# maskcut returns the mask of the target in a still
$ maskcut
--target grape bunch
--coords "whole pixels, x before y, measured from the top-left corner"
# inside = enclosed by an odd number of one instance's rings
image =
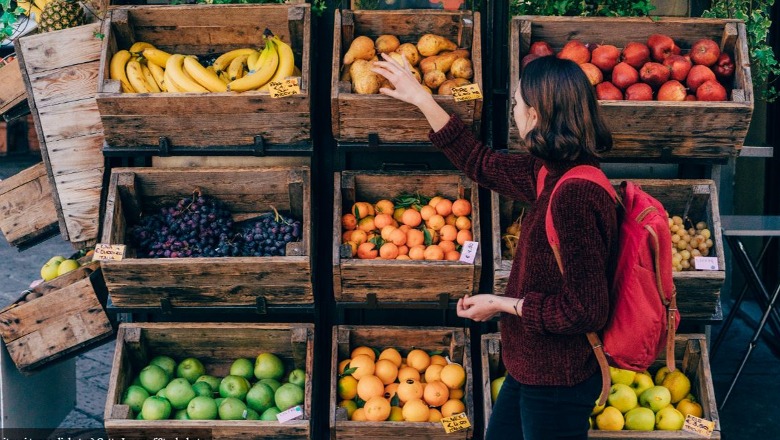
[[[249,256],[285,256],[287,243],[300,241],[302,234],[302,227],[300,221],[285,217],[280,214],[274,208],[274,212],[263,215],[260,219],[250,223],[243,228],[241,232],[242,246],[242,255]]]
[[[706,222],[701,221],[694,225],[688,218],[687,220],[691,227],[687,228],[682,217],[678,216],[674,216],[668,219],[672,241],[672,262],[674,271],[690,270],[694,269],[694,258],[698,256],[708,256],[713,245],[711,233]]]

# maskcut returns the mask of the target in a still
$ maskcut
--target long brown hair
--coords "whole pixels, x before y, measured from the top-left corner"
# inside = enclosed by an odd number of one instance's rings
[[[612,149],[612,137],[601,116],[593,88],[583,71],[575,62],[550,56],[535,59],[524,67],[521,79],[520,94],[525,103],[536,110],[538,117],[537,125],[527,133],[525,140],[530,152],[541,159],[555,161],[572,161],[588,156],[598,158],[601,154]]]

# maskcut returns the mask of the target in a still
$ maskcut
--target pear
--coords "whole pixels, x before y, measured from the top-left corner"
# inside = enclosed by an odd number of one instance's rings
[[[374,94],[378,93],[381,86],[383,78],[370,70],[372,63],[362,59],[357,59],[352,64],[349,71],[352,81],[352,86],[353,92],[360,94]]]
[[[420,61],[421,57],[415,45],[411,43],[404,43],[397,48],[395,52],[399,53],[405,56],[409,62],[410,66],[417,66]]]
[[[444,37],[433,34],[424,34],[417,43],[417,48],[420,54],[425,57],[429,56],[436,55],[443,51],[453,51],[458,48],[456,44]]]
[[[374,57],[376,53],[373,40],[371,38],[364,36],[359,36],[353,40],[347,52],[344,56],[343,61],[344,65],[351,65],[356,59],[369,60]]]
[[[400,45],[400,41],[396,36],[392,35],[381,35],[377,37],[375,45],[377,53],[390,53],[395,51]]]

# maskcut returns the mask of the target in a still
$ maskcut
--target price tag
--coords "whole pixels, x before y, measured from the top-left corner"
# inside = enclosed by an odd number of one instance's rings
[[[462,247],[461,251],[461,255],[459,261],[470,264],[474,263],[477,254],[478,248],[478,242],[470,241],[466,241]]]
[[[299,418],[303,416],[303,412],[302,407],[298,405],[282,412],[276,415],[277,419],[280,423],[284,423],[291,420]]]
[[[463,413],[455,414],[449,417],[443,418],[440,421],[444,428],[446,433],[451,433],[467,429],[471,427],[470,423],[465,412]]]
[[[92,261],[120,261],[124,258],[126,249],[126,245],[113,245],[109,244],[97,243],[95,248],[93,256]]]
[[[483,97],[478,84],[469,84],[464,86],[452,88],[453,99],[457,102],[480,99]]]
[[[710,438],[712,435],[715,426],[715,422],[704,419],[688,414],[686,417],[682,430],[685,431],[698,434],[704,437]]]
[[[300,94],[300,90],[298,78],[294,77],[295,78],[289,78],[279,81],[273,81],[269,83],[269,88],[270,94],[272,98],[280,98],[289,96],[297,94]]]
[[[694,266],[696,270],[709,271],[718,271],[718,261],[717,257],[706,257],[698,256],[694,258]]]

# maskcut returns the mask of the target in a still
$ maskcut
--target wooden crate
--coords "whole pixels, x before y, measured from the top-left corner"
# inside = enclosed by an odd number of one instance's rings
[[[99,22],[68,29],[23,37],[16,40],[16,49],[41,150],[42,157],[53,189],[53,196],[62,237],[80,248],[91,246],[97,241],[100,217],[101,199],[105,166],[101,151],[103,144],[103,130],[95,100],[100,52],[100,40],[94,34],[100,30]]]
[[[481,256],[479,251],[473,265],[455,261],[366,260],[349,257],[349,250],[343,253],[341,245],[341,214],[348,212],[356,201],[369,201],[373,203],[381,199],[391,199],[404,192],[413,193],[419,192],[424,195],[440,195],[450,199],[463,198],[470,200],[472,205],[471,221],[474,241],[480,241],[479,201],[477,184],[457,172],[445,171],[421,172],[367,172],[345,171],[334,175],[333,271],[334,295],[337,302],[362,302],[373,301],[395,303],[432,302],[457,299],[478,290],[481,267]]]
[[[483,90],[480,18],[479,12],[462,11],[404,10],[395,11],[349,10],[336,10],[335,15],[331,89],[332,133],[338,141],[359,142],[368,142],[370,135],[377,135],[380,143],[428,143],[429,124],[421,112],[414,106],[383,95],[363,95],[351,93],[351,83],[339,80],[343,56],[356,36],[367,36],[373,38],[383,34],[397,35],[401,42],[416,42],[424,33],[434,33],[448,38],[460,47],[470,49],[474,73],[473,81]],[[482,116],[482,100],[455,102],[451,96],[434,95],[434,99],[450,114],[455,113],[470,127],[475,134],[479,134]]]
[[[604,101],[600,101],[601,112],[613,136],[614,145],[612,151],[603,156],[607,159],[678,161],[692,158],[716,161],[723,161],[738,154],[743,144],[752,115],[754,99],[745,29],[742,21],[698,18],[602,18],[522,16],[512,18],[510,42],[510,96],[514,96],[520,77],[519,63],[534,41],[547,41],[557,53],[571,39],[578,39],[582,41],[613,44],[619,48],[632,41],[646,42],[648,36],[655,33],[663,33],[672,37],[685,54],[693,43],[702,38],[710,38],[721,43],[722,50],[733,55],[736,66],[730,101],[714,102]],[[512,151],[527,152],[519,137],[509,106],[507,117],[509,124],[508,148]]]
[[[73,271],[36,286],[21,296],[12,304],[0,311],[0,334],[7,346],[9,355],[21,372],[29,372],[87,346],[92,346],[113,334],[113,328],[104,309],[106,297],[102,284],[98,263],[89,263]],[[38,293],[44,295],[29,301],[22,301],[29,292]]]
[[[463,400],[469,421],[474,425],[475,417],[473,398],[473,371],[469,330],[462,328],[431,327],[373,326],[333,326],[330,389],[330,439],[357,440],[364,439],[387,440],[401,438],[409,438],[430,440],[471,439],[473,435],[473,428],[447,434],[440,422],[382,422],[348,421],[345,409],[337,406],[338,363],[342,359],[348,359],[352,350],[359,346],[367,346],[381,349],[394,346],[403,356],[414,347],[429,352],[441,351],[443,356],[449,356],[450,360],[463,366],[466,373],[466,381]]]
[[[677,293],[677,303],[682,319],[711,319],[719,314],[720,290],[725,280],[725,261],[716,186],[713,180],[668,180],[638,179],[632,181],[663,204],[669,215],[683,216],[686,212],[694,224],[700,221],[705,221],[712,234],[714,245],[709,256],[718,258],[718,271],[701,271],[691,270],[672,273]],[[492,232],[494,271],[494,293],[504,295],[512,261],[503,257],[503,246],[501,236],[510,223],[517,218],[521,204],[492,192]],[[612,180],[613,185],[617,187],[623,180]]]
[[[11,246],[21,246],[38,241],[56,234],[58,225],[57,214],[52,195],[52,188],[43,163],[38,163],[5,180],[0,181],[0,229]]]
[[[112,170],[102,243],[125,244],[125,233],[144,213],[157,213],[159,209],[191,195],[197,189],[224,202],[237,220],[250,218],[272,210],[271,205],[302,220],[303,237],[301,242],[287,244],[286,256],[264,257],[185,258],[135,258],[134,249],[128,247],[128,257],[120,261],[105,261],[101,263],[106,284],[114,305],[121,308],[160,307],[164,304],[176,307],[216,306],[253,306],[263,299],[268,306],[313,304],[312,275],[312,235],[310,199],[310,173],[308,168],[164,168],[119,168]]]
[[[294,5],[201,5],[124,7],[111,10],[102,30],[106,37],[103,41],[97,100],[107,142],[107,151],[122,153],[143,152],[154,154],[184,152],[222,152],[243,150],[249,155],[268,144],[282,145],[303,144],[310,151],[311,136],[310,105],[310,4]],[[148,42],[167,52],[198,55],[220,54],[237,48],[261,46],[266,27],[292,46],[297,64],[301,70],[300,94],[274,99],[266,92],[251,91],[247,92],[152,94],[121,93],[119,81],[109,79],[109,62],[118,49],[127,49],[136,41]],[[167,139],[167,145],[162,145],[162,138]]]
[[[214,439],[266,439],[270,438],[301,439],[312,439],[311,421],[312,409],[312,380],[314,349],[314,324],[200,323],[144,323],[140,324],[122,324],[119,329],[107,394],[104,423],[109,436],[136,439],[196,437]],[[229,374],[231,363],[238,358],[254,358],[262,352],[271,352],[280,357],[288,371],[294,368],[304,369],[306,373],[303,411],[303,418],[281,423],[273,421],[173,420],[146,421],[136,420],[129,407],[121,404],[122,395],[138,373],[155,355],[167,355],[179,361],[187,357],[195,357],[204,364],[207,374],[223,377]]]
[[[678,366],[691,380],[692,387],[691,391],[697,398],[703,409],[703,418],[715,422],[715,429],[712,435],[711,439],[720,439],[720,425],[713,384],[708,349],[708,343],[704,334],[677,334],[675,340],[675,358]],[[482,384],[485,424],[485,431],[492,412],[491,388],[491,380],[504,374],[506,370],[501,359],[501,342],[499,333],[481,335]],[[697,440],[703,438],[697,434],[681,431],[652,431],[648,432],[632,431],[609,431],[589,430],[589,438],[600,439],[640,440],[649,439],[676,439]],[[649,368],[652,372],[665,365],[665,353]]]
[[[0,89],[0,114],[4,113],[19,103],[27,98],[25,86],[22,76],[18,59],[15,59],[10,62],[0,67],[0,82],[3,86]]]

